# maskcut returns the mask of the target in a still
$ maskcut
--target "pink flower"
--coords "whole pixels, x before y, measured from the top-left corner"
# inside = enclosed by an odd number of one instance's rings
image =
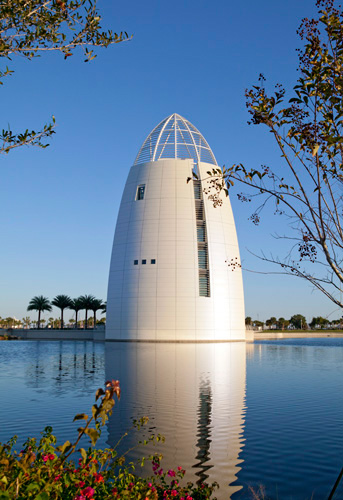
[[[61,476],[61,474],[58,474],[54,479],[55,482],[59,480]]]
[[[81,490],[81,495],[82,495],[87,499],[91,499],[95,491],[92,487],[86,487],[85,489]]]
[[[175,477],[175,475],[176,475],[174,470],[168,470],[168,476],[171,477]]]
[[[54,460],[55,458],[56,457],[52,454],[46,454],[48,455],[43,455],[42,457],[44,462],[46,462],[50,460]]]
[[[177,471],[181,471],[184,469],[180,466],[179,465],[177,469],[179,470]]]
[[[85,486],[85,482],[83,481],[81,481],[75,485],[79,488],[83,488]]]
[[[193,497],[192,497],[188,495],[187,494],[186,500],[193,500]]]
[[[154,493],[156,490],[157,489],[153,486],[151,489],[152,492]]]
[[[152,487],[152,483],[150,481],[148,484],[149,489],[150,488]]]
[[[175,497],[175,496],[179,495],[178,494],[177,490],[173,489],[171,492],[171,496]]]

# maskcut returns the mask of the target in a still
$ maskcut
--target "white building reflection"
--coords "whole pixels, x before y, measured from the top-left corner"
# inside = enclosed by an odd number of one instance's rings
[[[130,417],[149,416],[149,424],[151,432],[164,434],[166,442],[157,447],[149,445],[142,450],[133,452],[129,457],[134,458],[159,451],[164,455],[164,468],[183,466],[187,471],[186,480],[195,481],[217,481],[221,486],[216,495],[220,500],[230,498],[233,493],[241,489],[240,485],[234,484],[241,462],[239,456],[243,446],[243,435],[245,412],[246,366],[246,346],[245,342],[209,344],[144,343],[112,343],[106,342],[106,379],[121,379],[122,398],[108,424],[108,445],[113,446],[129,426]],[[129,437],[123,446],[124,450],[130,447],[138,435]]]

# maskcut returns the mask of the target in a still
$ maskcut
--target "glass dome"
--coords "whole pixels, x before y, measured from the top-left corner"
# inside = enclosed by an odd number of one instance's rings
[[[204,162],[215,165],[217,164],[214,154],[202,134],[187,120],[178,114],[175,113],[166,118],[155,127],[144,142],[135,160],[134,165],[147,162],[170,158],[187,159],[193,159],[195,163]]]

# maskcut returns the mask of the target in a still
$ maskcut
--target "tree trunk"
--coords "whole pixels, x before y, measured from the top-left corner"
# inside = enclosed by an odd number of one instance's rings
[[[38,330],[40,327],[40,322],[41,310],[39,310],[38,313]]]
[[[94,329],[96,329],[96,310],[93,310],[94,316]]]
[[[75,310],[75,329],[77,329],[77,320],[78,312],[79,311]]]
[[[88,311],[86,308],[85,313],[85,323],[84,327],[86,330],[88,326],[87,325],[87,321]]]
[[[61,308],[61,328],[62,330],[64,326],[63,317],[64,310]]]

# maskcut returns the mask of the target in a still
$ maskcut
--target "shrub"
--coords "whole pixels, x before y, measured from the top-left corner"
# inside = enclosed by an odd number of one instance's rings
[[[96,391],[95,403],[92,407],[92,415],[78,414],[73,419],[85,422],[78,430],[78,435],[74,443],[67,441],[62,446],[56,446],[56,438],[52,433],[52,427],[46,427],[39,441],[30,437],[24,444],[20,453],[13,449],[16,442],[16,436],[5,444],[0,444],[0,500],[24,499],[41,500],[57,499],[70,500],[105,500],[109,499],[164,500],[203,500],[211,498],[217,484],[197,486],[189,482],[183,487],[180,482],[186,472],[181,466],[164,472],[161,464],[161,455],[150,456],[147,460],[151,462],[152,470],[150,477],[144,478],[135,475],[135,463],[126,464],[125,454],[119,457],[115,448],[102,450],[96,449],[95,445],[108,418],[112,413],[115,395],[120,398],[119,382],[113,380],[106,383],[105,390],[101,388]],[[88,449],[78,448],[80,441],[85,435],[92,441]],[[138,429],[148,421],[146,416],[134,423]],[[154,440],[159,441],[162,437],[151,435],[145,443]],[[141,459],[142,466],[146,459]]]

